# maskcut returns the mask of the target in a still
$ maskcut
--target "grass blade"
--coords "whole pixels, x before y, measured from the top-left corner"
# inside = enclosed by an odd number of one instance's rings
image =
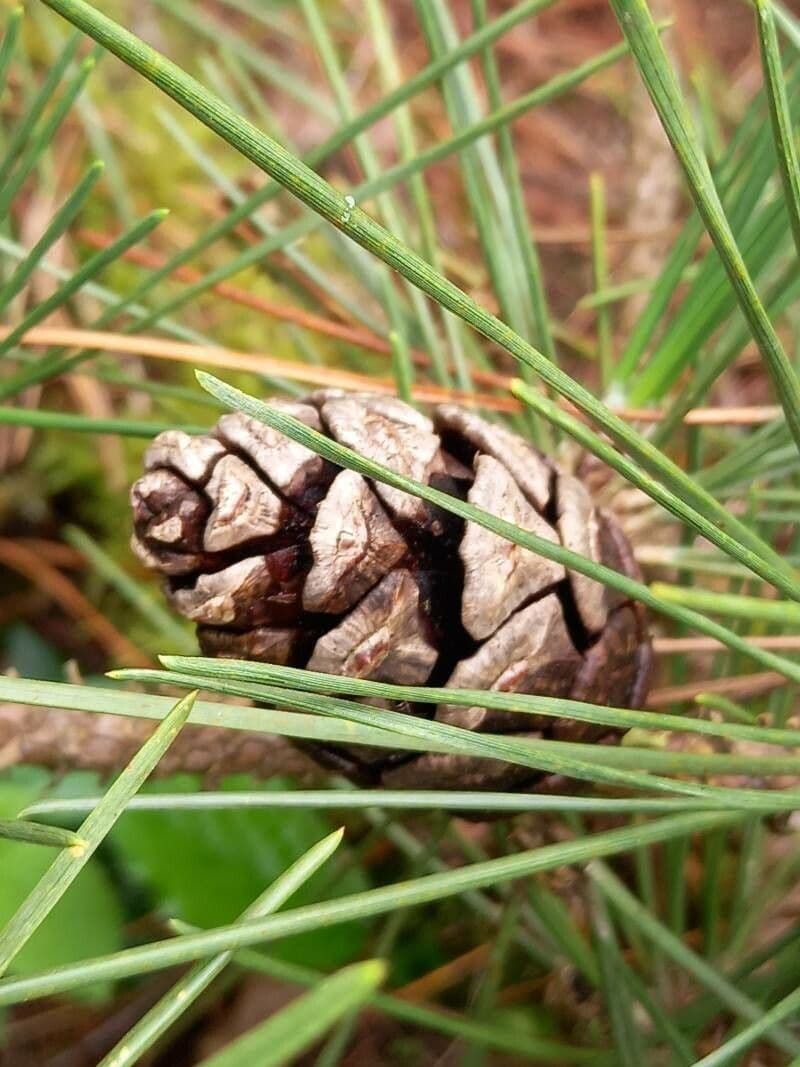
[[[14,7],[7,18],[5,31],[0,48],[0,94],[5,90],[7,75],[17,42],[23,11],[22,7]]]
[[[734,538],[718,528],[714,522],[694,512],[681,495],[670,490],[649,475],[629,459],[620,453],[589,426],[550,400],[519,381],[514,381],[511,388],[513,394],[538,413],[577,441],[619,474],[687,525],[691,526],[731,557],[748,567],[749,551]]]
[[[191,693],[179,701],[104,795],[103,799],[82,824],[78,833],[82,843],[60,853],[48,870],[0,934],[0,974],[4,973],[17,954],[68,889],[110,830],[130,799],[138,790],[176,736],[189,714],[197,694]]]
[[[230,679],[301,690],[322,695],[339,694],[399,702],[431,704],[447,703],[462,707],[485,706],[497,710],[562,717],[623,729],[635,728],[680,731],[728,738],[732,740],[751,741],[796,747],[799,739],[796,730],[732,723],[722,723],[661,713],[654,710],[641,711],[588,704],[568,699],[489,690],[471,690],[446,687],[406,686],[242,660],[164,655],[160,658],[165,667],[204,682],[214,679]],[[130,678],[134,672],[126,670],[112,673],[112,677]],[[141,671],[135,670],[136,680],[142,680]],[[157,671],[148,674],[158,677]]]
[[[522,1057],[537,1063],[580,1063],[597,1060],[596,1050],[572,1047],[550,1040],[519,1033],[505,1025],[481,1023],[460,1016],[451,1010],[444,1011],[385,993],[375,993],[369,1000],[371,1006],[389,1016],[419,1027],[441,1033],[451,1037]],[[308,987],[316,985],[323,976],[320,972],[270,957],[254,949],[244,949],[234,955],[236,962],[253,971],[283,981]],[[183,922],[173,924],[178,933],[198,932]]]
[[[77,71],[42,124],[20,143],[17,150],[22,152],[21,156],[15,156],[11,163],[13,167],[10,174],[5,176],[0,185],[0,219],[5,219],[14,199],[44,151],[53,141],[59,127],[66,117],[83,88],[95,64],[94,56],[89,56],[80,65]]]
[[[592,905],[592,923],[600,966],[600,986],[607,1009],[609,1023],[614,1040],[619,1067],[639,1067],[645,1060],[642,1036],[635,1019],[628,985],[624,979],[625,963],[621,954],[615,930],[602,895],[595,889]]]
[[[800,1008],[800,989],[795,989],[781,1001],[763,1013],[760,1019],[738,1032],[735,1036],[695,1063],[693,1067],[722,1067],[735,1061],[740,1062],[740,1054],[764,1037],[775,1024],[796,1016]],[[791,1067],[797,1067],[800,1057],[792,1059]]]
[[[322,742],[371,745],[395,749],[402,747],[410,751],[449,751],[438,743],[405,736],[400,744],[397,734],[374,726],[364,726],[309,714],[302,714],[268,707],[251,707],[221,702],[197,700],[192,717],[193,723]],[[797,774],[798,759],[728,754],[699,755],[689,752],[671,752],[650,747],[602,746],[553,741],[547,743],[551,751],[614,767],[630,767],[691,776],[725,774],[756,775]],[[0,677],[0,695],[5,701],[52,708],[161,720],[174,704],[169,698],[140,692],[115,691],[111,700],[106,688]],[[762,794],[759,810],[792,810],[798,796],[791,792],[775,791]],[[721,804],[705,792],[697,796],[696,807],[718,808]],[[726,799],[723,806],[730,806],[730,800]],[[196,675],[191,686],[197,687]]]
[[[85,283],[119,258],[126,249],[144,239],[169,213],[164,209],[158,209],[148,215],[106,248],[92,256],[65,282],[49,297],[36,306],[0,343],[0,358],[8,353],[25,333],[72,297]],[[80,353],[76,356],[62,357],[58,352],[44,357],[33,365],[23,368],[7,379],[0,390],[0,398],[6,399],[41,381],[70,369],[85,356]]]
[[[63,532],[64,540],[78,550],[91,565],[93,570],[104,579],[148,622],[161,634],[175,646],[190,655],[196,650],[196,641],[168,610],[164,609],[154,598],[148,589],[131,577],[94,541],[83,530],[69,525]]]
[[[0,406],[0,425],[21,426],[43,429],[62,430],[83,433],[114,434],[118,436],[151,439],[161,432],[178,428],[188,433],[199,434],[208,433],[209,427],[189,425],[178,426],[173,422],[140,421],[114,417],[98,418],[71,413],[52,410],[16,408]]]
[[[497,132],[500,164],[508,190],[515,235],[520,245],[523,274],[526,281],[535,337],[543,353],[555,362],[556,354],[539,254],[536,244],[528,211],[511,131],[508,124],[504,123]],[[498,63],[490,45],[482,53],[483,68],[490,106],[495,114],[502,106],[502,95]],[[481,28],[487,23],[486,0],[473,0],[473,15],[477,28]]]
[[[337,718],[362,725],[378,725],[389,733],[395,733],[402,748],[408,739],[415,741],[427,751],[444,751],[485,759],[494,759],[552,774],[638,790],[673,793],[694,797],[713,797],[728,801],[732,808],[754,811],[773,811],[776,805],[792,808],[800,802],[800,792],[789,790],[766,792],[753,789],[732,789],[671,779],[638,770],[642,750],[623,750],[635,770],[610,765],[604,753],[595,753],[592,745],[556,745],[551,741],[502,735],[482,734],[430,720],[420,720],[413,716],[351,701],[321,697],[286,689],[277,690],[269,687],[217,679],[200,679],[200,684],[207,689]],[[125,675],[143,681],[161,681],[187,687],[197,685],[198,676],[137,670]],[[794,772],[800,764],[800,757],[773,761],[773,768],[790,765]]]
[[[419,71],[336,132],[306,158],[306,163],[313,168],[319,166],[335,153],[348,144],[359,134],[419,93],[441,80],[444,75],[465,60],[476,54],[517,25],[551,6],[556,0],[523,0],[489,23]]]
[[[661,322],[677,287],[692,262],[693,256],[703,233],[702,221],[696,216],[692,216],[685,225],[684,230],[672,249],[661,274],[642,312],[638,317],[631,331],[616,369],[618,388],[622,395],[626,395],[628,383],[638,367],[649,342]]]
[[[609,902],[622,914],[644,932],[648,938],[737,1015],[751,1022],[762,1018],[763,1012],[760,1006],[745,995],[713,967],[684,944],[682,940],[670,931],[651,914],[604,864],[596,863],[589,866],[589,875]],[[800,1041],[783,1027],[775,1027],[769,1038],[783,1050],[796,1055],[800,1050]]]
[[[392,363],[393,375],[395,379],[398,398],[409,404],[413,403],[412,393],[414,378],[414,367],[407,341],[404,336],[396,331],[392,331],[389,336],[392,352]]]
[[[355,187],[350,195],[358,202],[365,202],[379,196],[405,180],[413,180],[429,167],[508,124],[528,111],[566,93],[588,77],[610,65],[627,53],[624,43],[608,50],[563,75],[559,75],[445,140],[410,156]],[[198,297],[210,288],[278,250],[291,245],[320,227],[321,220],[307,215],[280,232],[268,234],[265,238],[156,306],[147,314],[140,317],[126,329],[144,329]],[[230,212],[197,238],[191,245],[173,255],[162,268],[148,274],[121,305],[139,299],[170,274],[234,228],[236,224],[272,199],[280,191],[281,185],[268,183],[236,204]],[[465,371],[458,379],[466,388],[470,383]]]
[[[794,15],[786,8],[784,4],[779,2],[775,6],[775,11],[776,17],[787,39],[796,49],[800,49],[800,23]]]
[[[258,809],[352,809],[423,810],[519,812],[523,811],[612,813],[633,814],[644,812],[662,813],[713,808],[719,810],[720,802],[696,798],[615,798],[550,794],[543,795],[519,793],[467,792],[430,790],[336,789],[320,790],[217,791],[189,793],[149,793],[132,798],[125,811],[192,811]],[[70,817],[91,811],[101,799],[100,795],[65,799],[44,799],[28,806],[20,814],[20,819]]]
[[[595,292],[605,289],[608,284],[608,258],[606,242],[606,197],[604,177],[598,172],[590,174],[590,203],[592,246],[592,267]],[[597,336],[601,387],[606,390],[611,380],[613,371],[613,337],[610,310],[607,305],[600,305],[597,310]]]
[[[651,588],[656,595],[672,602],[686,604],[696,609],[738,619],[756,620],[791,626],[800,625],[800,605],[767,599],[734,594],[726,594],[698,588],[670,585],[663,583],[652,583]]]
[[[60,82],[77,52],[80,39],[77,34],[73,34],[48,73],[47,77],[35,95],[23,119],[17,124],[7,145],[5,154],[0,164],[0,188],[5,186],[12,171],[18,164],[23,147],[30,144],[33,131],[35,126],[48,104],[52,99]]]

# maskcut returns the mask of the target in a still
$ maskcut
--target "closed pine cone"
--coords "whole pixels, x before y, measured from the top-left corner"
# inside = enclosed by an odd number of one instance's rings
[[[223,415],[209,436],[191,437],[179,430],[159,434],[146,454],[144,475],[133,485],[134,550],[145,565],[164,574],[170,604],[197,624],[200,646],[206,654],[255,660],[392,683],[486,689],[564,697],[617,706],[640,706],[646,695],[651,653],[642,608],[599,584],[400,491],[336,467],[267,426],[239,412]],[[271,401],[274,406],[390,469],[450,493],[538,535],[630,575],[637,575],[630,548],[615,519],[595,508],[584,486],[516,435],[465,410],[443,405],[429,418],[395,398],[326,390],[299,402]],[[316,758],[360,783],[404,788],[523,789],[543,784],[532,769],[465,757],[336,746],[313,746]],[[574,741],[595,739],[602,730],[571,720],[446,705],[416,705],[402,710],[473,730],[512,733]]]

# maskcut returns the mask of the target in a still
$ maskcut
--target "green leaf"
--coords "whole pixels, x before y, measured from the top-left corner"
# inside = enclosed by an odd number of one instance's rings
[[[550,845],[374,889],[320,904],[308,905],[274,916],[259,918],[198,934],[190,934],[52,970],[29,978],[0,980],[0,1006],[61,993],[99,979],[108,980],[148,973],[230,949],[238,949],[343,922],[365,918],[458,895],[471,890],[493,887],[540,872],[608,856],[733,823],[742,817],[739,813],[707,812],[670,816],[648,823],[585,836],[578,840]]]
[[[129,1030],[117,1045],[102,1061],[99,1067],[130,1067],[140,1059],[187,1010],[229,964],[233,956],[233,952],[224,952],[194,966]],[[344,830],[338,830],[311,847],[299,860],[284,871],[243,913],[242,919],[273,913],[295,893],[332,854],[341,842]]]
[[[17,975],[26,975],[77,961],[87,955],[116,951],[122,944],[123,915],[116,893],[102,865],[96,861],[84,868],[72,889],[57,905],[13,961],[12,970]],[[22,900],[33,890],[51,863],[52,855],[41,847],[0,839],[0,925],[9,920]],[[36,800],[46,786],[50,777],[43,771],[17,769],[0,777],[0,815],[11,818],[24,806]],[[77,988],[73,994],[90,999],[105,999],[111,991],[110,983],[101,982]]]
[[[320,813],[304,810],[287,811],[265,807],[257,810],[193,811],[130,811],[115,828],[112,839],[133,872],[165,910],[194,925],[208,929],[234,920],[262,890],[264,885],[273,881],[330,830],[330,822]],[[365,930],[362,924],[351,924],[288,939],[275,946],[275,954],[283,959],[313,966],[335,966],[351,961],[362,947]],[[309,880],[293,897],[298,904],[318,901],[323,890],[340,895],[365,890],[369,884],[361,866],[349,865],[331,885],[325,871]],[[159,793],[187,788],[184,779],[158,783]],[[263,786],[265,796],[287,784],[274,778]],[[222,790],[233,790],[240,782],[230,777]]]
[[[82,823],[79,830],[80,844],[61,851],[44,872],[36,885],[26,896],[0,933],[0,973],[4,972],[72,885],[103,840],[123,810],[128,800],[138,789],[174,739],[190,712],[196,693],[190,693],[178,702],[110,787],[99,804]]]

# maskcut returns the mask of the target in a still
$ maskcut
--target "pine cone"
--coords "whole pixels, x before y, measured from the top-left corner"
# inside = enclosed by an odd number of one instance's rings
[[[164,574],[171,605],[198,624],[198,639],[205,654],[256,660],[400,684],[444,686],[559,696],[618,706],[641,706],[648,684],[650,649],[642,608],[603,586],[400,491],[335,467],[262,423],[238,412],[222,416],[210,436],[191,437],[177,430],[160,434],[146,453],[146,473],[133,485],[134,550],[145,565]],[[519,436],[452,405],[437,408],[432,420],[395,398],[326,390],[301,402],[271,401],[273,405],[366,456],[629,575],[637,574],[629,545],[616,522],[594,506],[580,481],[561,471]],[[359,783],[391,787],[506,789],[541,785],[537,772],[503,763],[443,755],[313,746],[315,757]],[[418,705],[402,710],[471,729],[587,741],[606,731],[573,721],[469,707]]]

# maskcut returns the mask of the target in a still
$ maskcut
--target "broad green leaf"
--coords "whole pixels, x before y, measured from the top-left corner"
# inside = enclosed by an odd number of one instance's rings
[[[123,913],[115,890],[101,863],[95,860],[83,870],[70,891],[58,904],[14,960],[11,970],[16,974],[27,975],[80,960],[87,955],[117,951],[123,943]],[[20,904],[34,888],[51,863],[52,851],[37,846],[9,840],[0,840],[0,924],[7,922]],[[11,819],[26,805],[36,800],[47,786],[50,776],[43,771],[22,768],[0,775],[0,815]],[[74,995],[91,999],[105,999],[111,991],[111,983],[102,982],[76,987]]]
[[[155,1045],[158,1041],[222,972],[232,960],[234,953],[224,952],[194,966],[133,1026],[98,1067],[130,1067]],[[344,830],[338,830],[311,847],[297,862],[286,869],[250,906],[243,914],[242,919],[273,913],[294,894],[299,887],[329,858],[341,842]]]
[[[209,928],[233,921],[267,885],[275,880],[331,829],[330,822],[321,812],[262,808],[256,810],[156,811],[129,811],[116,827],[111,838],[139,882],[162,911],[200,927]],[[351,961],[362,947],[365,930],[362,924],[350,924],[288,939],[275,946],[275,954],[283,959],[315,966],[336,966]],[[341,876],[332,880],[326,870],[313,877],[293,897],[295,903],[318,901],[323,894],[343,895],[364,890],[369,884],[362,867],[348,864]],[[186,790],[186,779],[177,778],[148,787],[141,795],[146,800],[150,791]],[[276,777],[262,787],[266,794],[287,784]],[[228,778],[222,792],[235,789],[241,780]],[[348,854],[343,848],[333,862],[334,866]]]
[[[61,850],[44,872],[34,888],[27,894],[0,933],[0,974],[5,971],[73,884],[124,809],[128,799],[136,792],[174,739],[190,712],[196,693],[190,693],[179,701],[131,760],[104,795],[100,803],[87,817],[79,828],[80,844]]]

